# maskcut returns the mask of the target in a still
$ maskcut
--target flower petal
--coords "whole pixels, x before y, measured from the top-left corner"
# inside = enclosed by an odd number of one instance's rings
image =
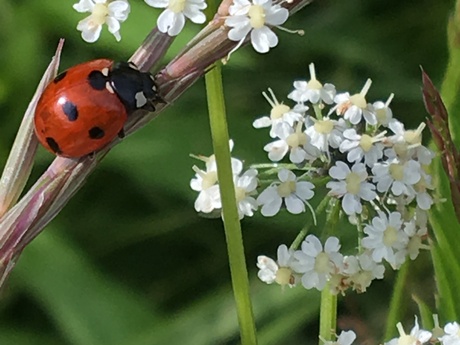
[[[287,210],[291,213],[294,214],[299,214],[305,211],[305,205],[300,199],[295,196],[291,195],[290,195],[285,198],[285,202]]]
[[[251,32],[251,41],[252,45],[257,52],[262,53],[267,53],[271,47],[275,47],[278,43],[278,38],[274,32],[269,28],[265,26],[259,29],[253,29]]]

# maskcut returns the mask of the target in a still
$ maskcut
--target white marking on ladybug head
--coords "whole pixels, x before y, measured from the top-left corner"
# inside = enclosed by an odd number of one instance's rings
[[[109,73],[109,69],[107,68],[103,68],[101,71],[102,74],[107,77]]]
[[[136,103],[136,107],[139,108],[143,107],[147,102],[147,98],[145,96],[143,92],[139,92],[135,94]]]
[[[130,61],[131,62],[128,62],[130,68],[135,69],[133,70],[138,70],[138,68],[134,63]]]
[[[109,83],[111,82],[106,82],[106,89],[112,94],[114,94],[114,90],[111,84]]]

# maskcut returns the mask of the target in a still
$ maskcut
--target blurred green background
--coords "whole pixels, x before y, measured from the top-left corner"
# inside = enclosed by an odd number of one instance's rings
[[[220,219],[201,219],[192,208],[196,194],[188,186],[193,174],[191,153],[208,155],[212,153],[203,81],[200,81],[162,115],[111,151],[84,186],[44,232],[25,250],[1,295],[0,312],[0,344],[62,345],[238,344],[238,332],[228,269],[224,235]],[[279,31],[280,44],[268,55],[259,55],[248,48],[237,51],[223,71],[231,136],[235,141],[234,155],[248,164],[267,161],[262,148],[269,140],[268,131],[252,129],[252,121],[270,110],[260,92],[271,86],[281,101],[291,89],[293,80],[307,77],[308,63],[315,62],[318,79],[335,83],[338,90],[359,91],[368,77],[374,80],[367,100],[385,100],[391,92],[396,93],[392,106],[395,115],[409,126],[415,126],[426,117],[421,98],[419,66],[423,66],[439,87],[447,59],[445,29],[453,1],[348,0],[334,1],[321,0],[312,4],[297,14],[285,26],[306,31],[303,37]],[[87,60],[102,57],[127,59],[154,25],[159,12],[139,0],[131,0],[132,13],[121,29],[122,41],[118,44],[105,28],[100,40],[94,44],[83,42],[76,28],[77,22],[85,16],[72,10],[73,1],[0,0],[0,162],[5,162],[23,113],[61,37],[66,39],[62,60],[62,69]],[[282,290],[277,286],[268,286],[257,280],[255,263],[258,254],[275,255],[278,244],[291,242],[309,215],[289,216],[282,214],[272,219],[257,216],[242,223],[254,305],[261,344],[309,344],[317,342],[319,293],[299,288]],[[362,341],[380,342],[394,275],[387,270],[385,281],[375,282],[365,295],[349,294],[339,302],[339,327],[355,329]],[[407,291],[432,294],[433,282],[428,278],[431,268],[427,253],[423,253],[412,269],[423,277],[421,282],[414,278]],[[53,157],[40,147],[31,183],[45,170]],[[177,38],[165,62],[172,58],[198,29],[189,25],[186,31]],[[407,318],[413,321],[414,303],[407,299]]]

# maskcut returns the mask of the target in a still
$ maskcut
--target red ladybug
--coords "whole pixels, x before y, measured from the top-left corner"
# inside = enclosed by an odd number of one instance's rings
[[[121,62],[116,62],[106,59],[98,59],[75,66],[60,74],[47,86],[38,102],[34,118],[36,134],[41,144],[48,150],[57,155],[72,158],[82,157],[100,149],[113,140],[117,135],[123,138],[123,127],[129,115],[137,109],[155,110],[154,103],[158,98],[156,86],[152,75],[147,72],[140,72],[133,63]]]

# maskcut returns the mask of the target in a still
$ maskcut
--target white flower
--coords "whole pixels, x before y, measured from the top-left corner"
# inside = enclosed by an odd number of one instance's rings
[[[310,137],[302,130],[303,122],[298,122],[295,126],[295,128],[291,127],[286,121],[277,125],[274,132],[280,139],[265,145],[264,150],[268,152],[268,156],[271,161],[278,162],[290,151],[289,158],[292,163],[299,164],[305,161],[314,161],[319,155],[319,151],[311,143]]]
[[[389,106],[395,94],[391,94],[386,102],[384,103],[381,101],[374,102],[372,105],[374,109],[377,120],[378,123],[384,126],[388,126],[389,123],[393,116],[391,108],[389,108]]]
[[[190,183],[190,187],[199,193],[199,194],[195,202],[195,208],[197,212],[210,213],[215,210],[222,208],[221,199],[218,183],[217,166],[214,154],[208,157],[199,155],[194,157],[206,163],[206,171],[202,170],[195,166],[192,167],[196,174]],[[233,157],[231,159],[231,164],[233,175],[237,177],[241,172],[243,168],[243,162]],[[233,140],[229,141],[230,150],[233,150]]]
[[[349,92],[336,95],[334,101],[337,105],[330,110],[330,114],[335,111],[336,111],[338,115],[343,115],[346,120],[350,121],[351,124],[355,125],[359,123],[363,116],[368,125],[377,125],[377,120],[376,115],[372,105],[367,103],[365,96],[370,87],[371,83],[369,78],[360,93],[350,96]]]
[[[191,180],[190,187],[194,190],[200,192],[195,202],[195,209],[197,212],[210,213],[215,209],[221,209],[221,201],[219,187],[217,183],[217,170],[210,170],[204,171],[193,165],[193,169],[196,173],[195,178]]]
[[[292,263],[292,266],[295,271],[303,274],[301,280],[303,285],[306,289],[310,289],[314,287],[319,290],[323,289],[330,278],[332,274],[338,273],[342,264],[343,258],[342,254],[339,253],[340,247],[339,241],[337,237],[330,237],[326,240],[324,248],[318,238],[313,235],[308,235],[301,245],[301,250],[295,252],[293,257],[297,260]]]
[[[337,161],[335,165],[330,168],[329,175],[333,178],[340,181],[331,181],[327,183],[326,187],[331,189],[329,195],[335,196],[339,198],[343,196],[342,203],[342,207],[347,215],[360,214],[362,211],[361,199],[368,201],[374,200],[377,195],[375,192],[375,186],[367,181],[368,176],[365,165],[362,163],[357,163],[353,165],[351,170],[344,162]]]
[[[308,101],[314,104],[321,101],[327,104],[332,104],[336,93],[335,85],[331,84],[326,84],[323,86],[316,78],[315,68],[313,62],[309,66],[311,79],[307,82],[308,81],[295,81],[293,85],[295,89],[287,97],[299,103],[304,103]]]
[[[264,91],[263,95],[267,101],[268,101],[272,108],[269,116],[265,116],[261,118],[257,119],[253,122],[253,127],[258,128],[271,127],[270,133],[270,137],[276,138],[275,128],[279,124],[283,122],[288,123],[292,127],[296,121],[297,122],[303,121],[303,115],[293,110],[288,106],[282,103],[279,103],[277,99],[272,90],[269,88],[270,95],[272,96],[272,100]],[[304,111],[308,110],[307,106]]]
[[[257,210],[258,206],[256,200],[253,196],[258,183],[257,176],[258,173],[256,169],[250,169],[241,176],[236,176],[234,181],[236,201],[237,202],[239,218],[241,219],[245,216],[253,216],[253,211]]]
[[[413,187],[416,193],[416,199],[417,205],[420,209],[425,211],[430,209],[434,202],[432,197],[429,193],[429,191],[434,189],[434,187],[431,182],[432,182],[431,175],[426,174],[422,169],[421,172],[421,178]]]
[[[278,176],[280,183],[273,184],[264,190],[257,199],[258,204],[262,206],[261,213],[266,217],[273,216],[278,213],[284,200],[288,212],[294,214],[298,214],[305,211],[305,203],[314,196],[313,190],[314,186],[312,183],[305,181],[298,182],[294,173],[286,169],[282,169],[278,174]]]
[[[212,155],[208,156],[199,155],[197,156],[192,156],[206,163],[206,172],[217,171],[217,166],[215,156],[213,153]],[[236,158],[231,157],[231,163],[232,171],[234,175],[238,175],[242,172],[243,168],[243,162],[240,160]],[[229,146],[230,152],[233,150],[234,144],[233,140],[231,138],[229,141]]]
[[[415,212],[415,222],[418,227],[423,228],[427,227],[428,221],[428,213],[424,210],[418,207],[416,207]]]
[[[433,314],[432,316],[434,325],[432,331],[432,339],[436,339],[441,340],[441,337],[445,335],[446,334],[444,330],[441,327],[439,323],[439,318],[437,314]],[[450,344],[453,345],[455,344]],[[459,344],[456,345],[459,345],[460,343]]]
[[[365,164],[371,168],[377,161],[383,157],[383,144],[379,142],[384,139],[385,131],[376,136],[372,137],[366,134],[359,135],[354,128],[350,129],[346,129],[343,133],[344,140],[341,143],[339,148],[342,153],[347,152],[347,160],[351,163],[360,162],[364,159]]]
[[[376,263],[370,256],[367,252],[362,254],[357,257],[353,256],[349,256],[344,259],[344,273],[348,275],[347,281],[348,285],[353,286],[353,290],[355,290],[361,293],[366,291],[371,284],[374,279],[383,279],[385,269],[383,265]]]
[[[346,127],[345,121],[343,119],[335,120],[326,117],[320,120],[312,119],[315,123],[306,129],[306,133],[311,139],[311,143],[323,152],[329,153],[329,146],[333,148],[338,148],[343,140],[343,136],[342,133]]]
[[[289,13],[287,9],[283,8],[278,4],[274,5],[272,0],[254,0],[251,2],[248,0],[234,0],[234,4],[229,7],[229,15],[224,24],[232,28],[228,33],[228,38],[233,41],[237,41],[240,43],[233,49],[236,50],[242,44],[249,33],[251,33],[251,42],[254,49],[260,53],[265,53],[278,44],[278,38],[269,26],[277,26],[281,25],[287,20]]]
[[[421,243],[427,236],[427,227],[417,228],[417,223],[415,219],[411,219],[410,221],[405,223],[404,232],[408,235],[409,239],[407,246],[407,252],[411,260],[415,260],[419,253],[420,249],[431,249],[428,245]]]
[[[385,343],[385,345],[402,345],[400,344],[409,345],[422,345],[427,343],[431,339],[432,333],[428,331],[419,328],[417,317],[415,317],[415,325],[411,330],[410,334],[406,334],[400,322],[396,325],[400,336],[391,340],[391,341]]]
[[[192,167],[196,174],[194,179],[192,179],[190,185],[192,189],[199,192],[205,190],[214,185],[218,182],[217,170],[217,166],[215,160],[215,156],[213,155],[209,157],[199,156],[197,157],[206,162],[206,171],[204,171],[195,166]],[[239,160],[232,157],[231,162],[232,171],[235,176],[238,176],[242,170],[243,163]]]
[[[215,163],[207,166],[207,171],[200,170],[198,167],[194,166],[193,169],[196,173],[195,178],[191,180],[190,185],[192,189],[199,192],[199,194],[195,202],[195,209],[197,212],[210,213],[216,210],[222,209],[222,202],[217,177],[217,172]],[[251,168],[241,176],[235,174],[234,179],[235,195],[239,217],[241,220],[245,216],[253,216],[253,211],[257,210],[258,205],[253,195],[257,193],[255,190],[258,184],[257,175],[257,170]],[[234,162],[241,162],[236,159]]]
[[[420,163],[414,160],[410,160],[405,162],[401,162],[395,161],[391,162],[377,163],[372,167],[372,173],[374,174],[373,181],[376,185],[378,191],[383,193],[388,191],[390,188],[393,195],[398,196],[403,194],[411,196],[415,196],[415,191],[413,187],[421,178],[421,168]]]
[[[444,327],[444,329],[445,335],[439,338],[443,345],[460,345],[460,327],[458,323],[456,322],[450,322],[452,323],[447,323]]]
[[[401,142],[405,143],[409,145],[413,145],[420,144],[422,139],[422,132],[426,125],[423,123],[415,130],[405,130],[404,124],[396,119],[392,119],[389,123],[389,128],[393,131],[395,135],[390,138],[393,142]]]
[[[434,153],[430,150],[421,144],[422,138],[422,132],[426,125],[425,123],[421,123],[416,130],[405,130],[404,125],[396,119],[392,119],[389,124],[389,128],[396,134],[388,139],[394,146],[385,153],[391,160],[395,156],[402,160],[417,159],[422,165],[429,165],[434,157]]]
[[[110,33],[114,35],[117,41],[121,41],[121,37],[119,33],[120,27],[120,23],[126,20],[130,11],[130,6],[127,0],[107,1],[109,0],[80,0],[79,3],[73,5],[73,7],[77,12],[84,13],[88,12],[92,14],[79,22],[77,26],[77,30],[81,31],[82,38],[87,42],[92,43],[96,41],[99,38],[103,24],[107,24]]]
[[[399,267],[405,260],[406,251],[405,249],[409,240],[407,234],[402,230],[403,221],[399,212],[391,212],[388,217],[384,212],[378,211],[378,215],[372,219],[372,225],[366,225],[363,231],[368,236],[362,239],[362,246],[372,252],[371,256],[374,261],[379,263],[384,259],[394,267]]]
[[[354,341],[356,338],[356,334],[351,330],[347,331],[342,331],[338,337],[336,341],[324,341],[324,345],[352,345]]]
[[[292,260],[293,250],[289,250],[286,245],[279,245],[277,252],[277,262],[266,256],[258,256],[257,261],[257,266],[259,269],[258,276],[260,280],[268,284],[271,284],[275,282],[283,286],[288,285],[291,287],[295,285],[297,278],[290,266]]]
[[[204,23],[206,20],[206,15],[202,12],[207,6],[205,0],[144,0],[148,5],[155,8],[165,8],[158,18],[157,22],[158,30],[171,36],[176,36],[181,32],[185,24],[185,18],[190,19],[193,23],[200,24]]]

